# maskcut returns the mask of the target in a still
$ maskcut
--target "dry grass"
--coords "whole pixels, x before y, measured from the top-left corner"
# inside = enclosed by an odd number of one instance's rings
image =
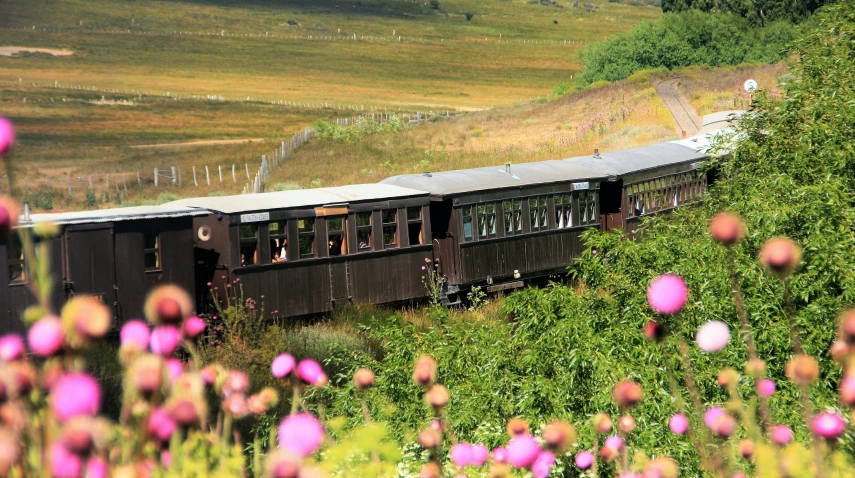
[[[710,68],[706,67],[692,67],[684,69],[679,72],[681,79],[679,86],[684,95],[701,116],[714,112],[738,109],[748,109],[750,102],[750,96],[743,88],[744,82],[749,79],[755,79],[761,88],[766,90],[775,96],[779,94],[778,86],[782,78],[789,73],[784,61],[773,65],[741,65],[733,67]]]

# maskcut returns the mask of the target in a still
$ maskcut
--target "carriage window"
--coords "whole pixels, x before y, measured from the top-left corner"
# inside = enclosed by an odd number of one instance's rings
[[[596,212],[596,194],[592,191],[583,191],[579,193],[580,222],[584,225],[595,224],[599,222]]]
[[[346,238],[345,230],[346,220],[345,216],[340,216],[338,217],[331,217],[327,218],[329,255],[332,256],[339,256],[347,253]]]
[[[422,210],[421,206],[407,207],[407,214],[409,241],[409,245],[416,245],[423,244],[422,231]]]
[[[472,240],[473,236],[472,225],[472,206],[466,206],[462,208],[463,226],[463,237],[464,241],[468,241]]]
[[[11,234],[8,236],[7,249],[7,262],[9,269],[10,282],[15,283],[26,282],[26,271],[23,246],[19,237],[17,234]]]
[[[522,200],[517,199],[503,201],[503,205],[505,218],[505,231],[507,235],[511,235],[522,232],[521,208]]]
[[[565,228],[572,227],[572,196],[568,194],[554,196],[556,221],[557,228]]]
[[[158,270],[161,268],[160,257],[160,251],[161,241],[158,233],[144,233],[144,256],[145,270],[148,271]]]
[[[369,251],[372,249],[373,242],[372,233],[372,212],[366,212],[364,213],[356,213],[355,215],[357,230],[357,238],[358,252]]]
[[[241,224],[239,227],[241,256],[241,265],[250,265],[258,263],[257,250],[258,224]]]
[[[300,258],[309,258],[314,257],[314,218],[307,218],[298,220]]]
[[[271,247],[270,246],[271,263],[284,262],[288,260],[287,253],[287,221],[278,221],[269,223],[269,232]]]
[[[496,217],[496,205],[493,203],[489,203],[485,204],[477,205],[477,210],[479,226],[479,239],[483,239],[492,238],[497,236]]]
[[[534,232],[548,229],[548,221],[547,198],[546,196],[537,196],[529,198],[531,222],[531,231]]]
[[[384,246],[387,248],[392,248],[397,247],[398,242],[397,239],[397,209],[388,209],[382,211],[382,222]]]

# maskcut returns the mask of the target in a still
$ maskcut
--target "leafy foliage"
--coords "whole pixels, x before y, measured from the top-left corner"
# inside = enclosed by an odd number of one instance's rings
[[[396,132],[401,130],[404,126],[403,120],[397,115],[390,115],[387,121],[379,122],[369,117],[360,117],[350,126],[343,126],[336,124],[323,121],[318,121],[314,124],[315,136],[322,139],[331,139],[338,142],[349,143],[368,135],[384,132]]]
[[[745,18],[753,25],[762,25],[779,20],[784,20],[794,22],[803,20],[820,7],[833,2],[833,0],[800,0],[790,1],[768,0],[661,0],[661,6],[664,12],[678,12],[695,9],[707,12],[715,11],[732,13]]]
[[[600,80],[614,81],[626,78],[640,70],[660,68],[672,69],[685,66],[707,64],[713,66],[735,65],[745,62],[771,63],[782,59],[784,47],[794,36],[794,27],[785,21],[771,23],[764,28],[752,28],[746,20],[730,13],[705,13],[696,10],[664,15],[658,22],[638,24],[628,32],[591,45],[581,52],[586,66],[580,76],[587,84]]]

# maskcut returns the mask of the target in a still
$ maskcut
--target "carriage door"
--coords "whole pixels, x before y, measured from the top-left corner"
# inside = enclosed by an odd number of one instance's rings
[[[93,295],[101,299],[107,305],[116,306],[115,285],[114,241],[112,224],[71,226],[66,229],[63,246],[64,272],[63,284],[67,298],[77,294]]]
[[[623,180],[610,180],[600,182],[600,187],[599,192],[601,228],[605,231],[625,227],[624,215],[622,210],[623,196]]]
[[[431,232],[434,258],[439,260],[439,272],[447,278],[449,285],[460,284],[459,261],[459,244],[456,236],[457,224],[451,199],[442,201],[432,201],[430,205]]]

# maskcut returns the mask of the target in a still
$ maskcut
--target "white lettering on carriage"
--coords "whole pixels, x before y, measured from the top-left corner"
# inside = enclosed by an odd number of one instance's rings
[[[268,211],[263,213],[243,214],[240,217],[241,223],[247,223],[256,222],[269,221],[269,215]]]

